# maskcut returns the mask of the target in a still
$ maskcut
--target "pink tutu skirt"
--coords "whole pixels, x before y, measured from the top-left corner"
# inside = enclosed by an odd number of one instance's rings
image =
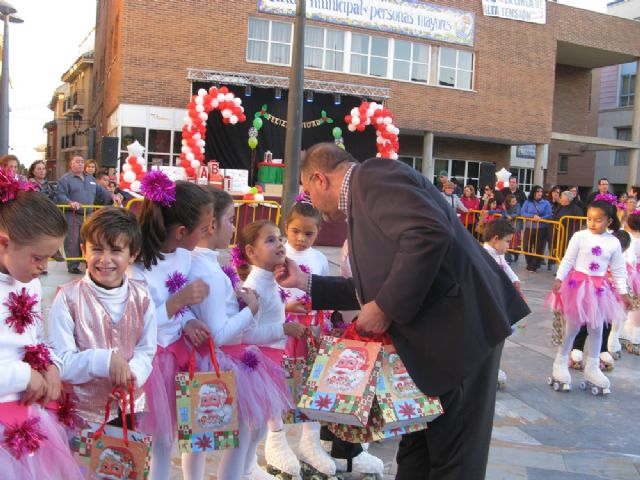
[[[177,435],[177,421],[175,375],[181,371],[186,371],[189,359],[189,351],[183,336],[177,341],[165,348],[158,346],[152,365],[152,371],[144,386],[147,405],[147,412],[141,421],[140,430],[151,435],[165,443],[173,443]]]
[[[628,284],[634,296],[639,298],[640,294],[640,272],[637,267],[636,269],[627,264]]]
[[[271,418],[279,418],[293,407],[289,390],[285,380],[285,375],[280,363],[284,351],[265,347],[260,347],[253,345],[236,345],[232,346],[222,346],[216,353],[219,366],[224,371],[235,371],[238,396],[238,408],[239,418],[253,429],[262,428]],[[210,356],[197,354],[197,366],[200,371],[213,371]]]
[[[49,413],[37,406],[24,407],[14,402],[0,404],[0,440],[0,463],[2,471],[0,478],[8,480],[58,480],[62,479],[79,480],[84,478],[79,467],[71,454],[66,433],[62,426]],[[11,449],[6,443],[8,439],[6,434],[14,430],[17,425],[23,426],[22,430],[31,434],[39,433],[43,437],[35,451],[31,455],[26,447],[22,448],[18,447],[18,440],[13,440]],[[14,439],[18,439],[20,435],[13,435]]]
[[[623,305],[619,299],[611,282],[603,276],[591,276],[572,270],[562,283],[559,294],[550,293],[545,300],[545,305],[562,312],[567,321],[580,326],[585,325],[595,329],[605,323],[609,323],[617,319],[624,319],[626,315]]]

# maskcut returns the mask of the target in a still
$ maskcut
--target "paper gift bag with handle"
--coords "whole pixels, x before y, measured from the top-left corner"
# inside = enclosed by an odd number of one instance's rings
[[[305,387],[306,382],[317,354],[318,350],[318,346],[317,341],[312,334],[308,334],[301,340],[295,338],[294,343],[301,342],[305,342],[307,347],[307,353],[305,357],[291,357],[285,356],[282,361],[282,366],[285,373],[285,377],[293,400],[293,405],[297,404]],[[301,423],[309,420],[309,418],[297,408],[288,411],[283,417],[283,422],[287,424]]]
[[[373,401],[381,363],[381,342],[355,340],[343,337],[337,338],[324,336],[303,392],[297,405],[300,411],[310,419],[363,427],[367,425]]]
[[[213,342],[209,336],[209,352],[215,372],[195,372],[195,351],[192,352],[189,364],[189,372],[176,374],[176,394],[178,433],[178,444],[180,453],[220,450],[237,447],[239,435],[236,380],[234,371],[221,372],[215,354]]]
[[[133,405],[133,395],[128,395],[121,389],[116,387],[111,394],[119,401],[123,428],[107,425],[110,416],[111,400],[107,401],[105,413],[105,421],[101,424],[89,423],[90,427],[80,432],[71,442],[72,451],[82,468],[86,470],[86,479],[103,478],[120,478],[130,480],[138,480],[147,479],[149,475],[150,452],[152,443],[151,436],[135,430],[135,421]],[[128,430],[126,419],[127,407],[134,421],[133,430]]]

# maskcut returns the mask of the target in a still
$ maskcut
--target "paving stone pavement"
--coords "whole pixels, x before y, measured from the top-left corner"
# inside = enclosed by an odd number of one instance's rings
[[[640,357],[625,353],[609,374],[613,392],[607,397],[596,397],[577,388],[568,393],[556,393],[546,384],[555,351],[550,342],[551,316],[543,307],[544,297],[548,293],[554,274],[546,271],[546,266],[534,275],[525,271],[523,257],[514,268],[523,283],[523,289],[533,313],[525,321],[526,326],[518,330],[505,344],[501,367],[508,373],[507,387],[497,393],[495,420],[486,480],[551,480],[640,479],[640,445],[638,441],[640,412],[639,392],[640,382]],[[51,262],[49,275],[43,277],[45,318],[56,287],[74,277],[67,273],[64,263]],[[385,480],[393,479],[396,471],[394,457],[398,440],[392,439],[370,445],[370,452],[382,458],[385,464]],[[319,247],[330,259],[332,273],[338,273],[339,247]],[[219,455],[214,453],[207,456],[206,479],[214,479]],[[171,480],[181,479],[180,458],[176,450],[172,460]],[[300,427],[292,427],[287,431],[291,446],[296,450]],[[582,377],[580,372],[572,371],[574,385],[578,384]],[[259,447],[259,463],[264,464],[263,449]],[[455,349],[455,338],[451,346]]]

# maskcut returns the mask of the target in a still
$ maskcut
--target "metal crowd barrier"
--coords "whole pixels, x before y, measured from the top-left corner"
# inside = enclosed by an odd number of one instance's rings
[[[234,200],[235,212],[234,226],[235,224],[235,231],[232,241],[232,245],[236,244],[238,232],[247,224],[255,221],[264,219],[272,221],[277,225],[279,223],[281,214],[281,205],[275,201],[267,200],[260,201],[250,200]],[[105,207],[102,205],[81,205],[78,210],[73,210],[69,204],[57,205],[66,218],[72,230],[79,230],[79,227],[94,210]],[[128,201],[124,208],[129,209],[138,215],[144,199],[140,198],[135,198]],[[84,256],[67,256],[64,245],[61,251],[64,260],[84,260]],[[75,251],[79,240],[79,236],[71,239],[71,250]]]

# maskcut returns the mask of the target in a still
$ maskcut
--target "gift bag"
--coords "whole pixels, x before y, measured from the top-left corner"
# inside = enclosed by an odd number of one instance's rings
[[[236,383],[234,371],[221,372],[218,365],[212,340],[209,337],[209,353],[211,357],[215,372],[195,372],[195,351],[192,351],[189,366],[189,372],[176,374],[176,394],[178,433],[178,444],[180,453],[220,450],[238,447],[239,432]]]
[[[285,356],[282,361],[282,367],[284,371],[287,384],[291,393],[294,405],[297,405],[303,391],[310,372],[318,351],[318,347],[315,337],[310,334],[305,336],[302,341],[306,342],[307,348],[307,356],[303,358]],[[287,424],[302,423],[310,419],[297,408],[288,411],[283,417],[283,422]],[[301,340],[295,339],[296,343]]]
[[[140,480],[148,478],[151,446],[152,442],[151,436],[134,430],[128,430],[126,419],[127,406],[131,414],[131,418],[135,420],[133,405],[133,394],[129,395],[129,402],[126,401],[127,396],[125,392],[116,387],[112,393],[118,400],[121,405],[122,428],[106,425],[110,416],[111,400],[106,403],[105,420],[103,424],[89,423],[89,428],[83,430],[71,440],[71,451],[85,473],[87,479],[118,478],[130,480]]]
[[[363,427],[367,424],[374,397],[381,361],[381,343],[371,342],[324,336],[322,342],[297,406],[300,411],[310,419]]]

